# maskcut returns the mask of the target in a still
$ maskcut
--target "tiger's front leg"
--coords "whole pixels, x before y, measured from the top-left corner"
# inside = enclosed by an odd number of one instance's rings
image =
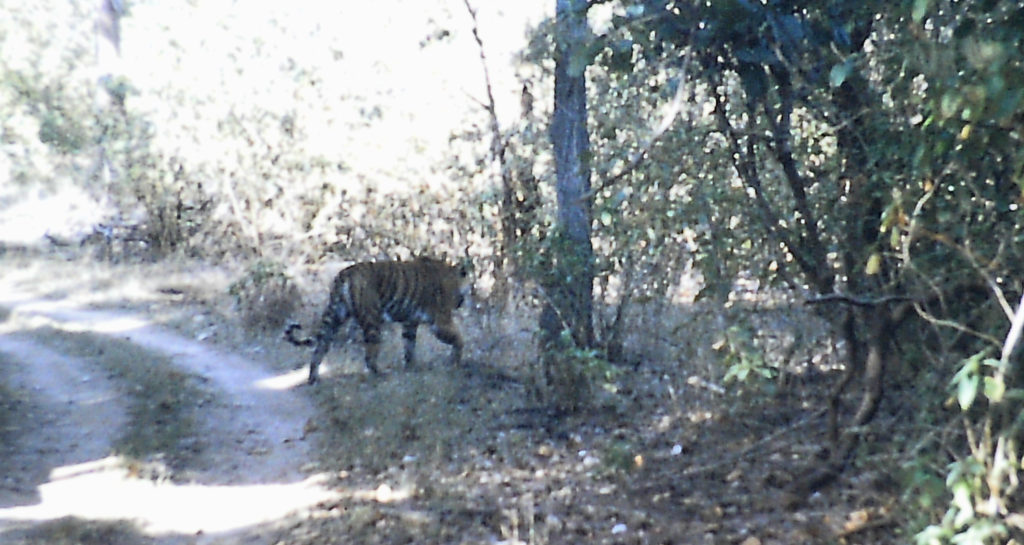
[[[376,362],[380,349],[381,340],[379,328],[372,327],[364,328],[365,366],[370,373],[374,375],[380,375]]]
[[[451,361],[454,366],[461,365],[463,342],[460,334],[456,328],[453,322],[449,321],[435,323],[431,328],[432,332],[438,340],[452,347]]]
[[[412,370],[415,366],[414,357],[415,359],[415,349],[418,324],[414,323],[403,324],[403,330],[402,335],[404,343],[405,360],[406,370]]]

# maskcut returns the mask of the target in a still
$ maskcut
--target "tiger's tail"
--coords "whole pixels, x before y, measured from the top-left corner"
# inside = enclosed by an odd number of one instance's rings
[[[315,340],[311,337],[301,338],[302,339],[296,337],[297,331],[301,330],[302,326],[300,324],[293,322],[288,325],[285,331],[284,336],[287,341],[297,346],[312,346],[315,344]]]

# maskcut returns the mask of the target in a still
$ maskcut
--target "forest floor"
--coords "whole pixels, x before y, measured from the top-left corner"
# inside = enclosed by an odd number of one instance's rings
[[[855,467],[830,486],[806,498],[791,498],[786,487],[814,465],[823,441],[822,398],[835,376],[816,370],[759,388],[720,388],[711,345],[730,320],[696,308],[675,309],[671,324],[664,314],[638,320],[630,347],[635,366],[618,367],[585,411],[561,416],[537,401],[531,319],[520,309],[467,308],[458,316],[468,342],[465,366],[449,367],[444,346],[430,340],[421,343],[419,369],[400,369],[398,332],[386,331],[381,378],[364,375],[358,342],[339,347],[329,355],[324,379],[314,387],[304,385],[306,352],[281,342],[279,332],[246,329],[226,292],[237,271],[196,262],[109,264],[64,248],[46,252],[0,249],[0,542],[23,545],[427,543],[872,543],[903,542],[895,455],[868,440]],[[759,311],[778,325],[796,319],[785,308]],[[887,408],[879,418],[882,430],[900,420],[899,409]],[[319,311],[313,303],[301,313],[309,320]]]

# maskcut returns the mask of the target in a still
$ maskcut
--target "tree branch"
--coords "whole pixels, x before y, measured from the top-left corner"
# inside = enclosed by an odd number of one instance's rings
[[[814,304],[841,303],[861,307],[875,307],[896,302],[916,302],[917,299],[909,296],[897,295],[887,296],[876,298],[865,298],[856,296],[834,293],[815,297],[805,300],[805,304],[809,305]]]
[[[761,216],[761,221],[769,237],[782,245],[793,257],[800,269],[809,276],[814,269],[811,263],[806,260],[799,248],[793,242],[787,231],[780,228],[780,221],[773,211],[764,192],[754,158],[754,151],[751,136],[747,136],[747,145],[745,150],[741,147],[740,136],[729,120],[725,110],[726,99],[722,94],[716,94],[716,106],[713,113],[716,117],[719,130],[725,138],[730,148],[730,155],[734,168],[741,179],[754,193],[754,200]]]
[[[500,179],[502,188],[501,207],[501,252],[495,264],[499,269],[503,268],[506,259],[515,242],[516,230],[513,215],[514,208],[512,171],[509,167],[507,158],[508,144],[502,132],[496,110],[496,103],[482,39],[479,32],[477,15],[469,0],[464,0],[464,4],[472,20],[472,34],[477,44],[485,82],[487,102],[478,101],[488,115],[492,141],[490,148],[492,163],[497,170],[497,174]]]
[[[811,211],[806,193],[806,181],[797,168],[792,149],[791,138],[791,115],[794,104],[792,82],[785,68],[777,67],[771,71],[776,81],[781,104],[777,113],[766,100],[764,104],[766,120],[772,128],[773,146],[777,159],[782,167],[793,197],[796,211],[800,214],[806,233],[799,237],[802,249],[806,249],[810,255],[810,270],[806,271],[820,292],[832,292],[832,277],[821,272],[827,269],[826,252],[818,229],[817,220]]]
[[[490,125],[493,139],[491,148],[492,156],[502,167],[502,172],[506,171],[504,167],[505,143],[501,134],[500,125],[496,113],[496,103],[493,95],[492,84],[486,59],[483,43],[479,33],[478,22],[476,11],[468,0],[464,0],[464,4],[472,20],[471,32],[478,46],[480,58],[484,75],[487,99],[486,104],[482,101],[477,101],[489,115]]]

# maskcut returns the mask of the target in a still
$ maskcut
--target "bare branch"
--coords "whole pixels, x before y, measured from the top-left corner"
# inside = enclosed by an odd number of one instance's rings
[[[480,58],[484,75],[487,99],[486,103],[476,101],[488,112],[493,139],[491,148],[493,159],[498,162],[504,171],[505,142],[502,136],[496,110],[496,104],[493,93],[493,89],[482,39],[480,36],[476,11],[468,0],[464,0],[464,4],[472,20],[472,34],[478,46]]]
[[[816,304],[839,303],[862,307],[875,307],[891,303],[899,302],[916,301],[914,297],[898,295],[886,296],[875,298],[867,298],[836,293],[811,298],[804,301],[807,305]]]
[[[1021,300],[1013,317],[1011,327],[1003,346],[1001,357],[1001,361],[1008,362],[1018,343],[1024,328],[1024,296],[1023,294]]]
[[[741,135],[730,122],[726,112],[726,96],[716,93],[716,106],[713,112],[716,118],[720,133],[724,136],[731,150],[730,156],[735,170],[740,179],[755,193],[753,198],[759,212],[761,222],[768,235],[773,241],[782,245],[793,257],[801,271],[811,278],[815,288],[819,289],[816,270],[803,254],[802,249],[792,240],[790,231],[781,227],[781,222],[769,203],[764,191],[754,158],[755,154],[752,135],[745,135],[746,150],[741,143]]]
[[[815,217],[809,204],[806,189],[809,184],[800,173],[792,150],[791,117],[795,100],[789,72],[783,68],[776,68],[771,70],[776,82],[780,100],[780,104],[777,110],[766,101],[763,105],[766,120],[772,129],[773,149],[788,183],[795,207],[801,218],[805,233],[797,236],[801,246],[809,255],[811,270],[805,270],[814,282],[816,288],[821,291],[831,291],[833,282],[831,276],[821,273],[827,269],[826,251]]]

